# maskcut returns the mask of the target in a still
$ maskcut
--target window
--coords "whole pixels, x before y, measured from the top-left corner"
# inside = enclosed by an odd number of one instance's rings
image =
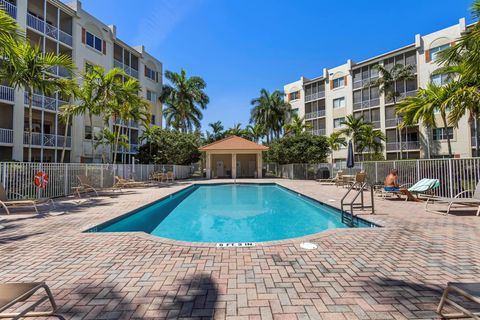
[[[334,128],[339,128],[343,127],[343,123],[345,119],[346,118],[342,117],[340,118],[336,118],[332,121],[335,121],[333,122]]]
[[[345,98],[343,97],[335,99],[333,101],[333,106],[334,110],[336,108],[340,108],[345,107]]]
[[[149,90],[148,89],[146,93],[147,97],[147,101],[148,100],[153,103],[156,103],[158,98],[157,95],[158,94]]]
[[[333,81],[333,88],[343,87],[345,85],[345,81],[344,77],[339,78],[335,79]]]
[[[433,128],[432,131],[432,136],[434,141],[445,140],[446,140],[448,136],[451,139],[453,139],[453,127],[448,127],[448,130],[445,130],[445,128]]]
[[[90,126],[85,126],[85,134],[84,139],[86,140],[90,140],[92,137],[92,131]],[[101,131],[100,128],[96,127],[94,127],[94,139],[97,140],[98,136],[98,135]]]
[[[437,54],[450,46],[450,44],[447,44],[443,45],[436,47],[430,49],[430,58],[432,61],[436,59]]]
[[[103,40],[98,37],[87,31],[86,32],[86,44],[91,47],[95,49],[100,52],[102,52],[102,46]]]
[[[438,74],[436,75],[432,75],[431,78],[431,82],[435,84],[435,85],[442,86],[446,84],[450,81],[450,78],[448,74]]]
[[[145,66],[145,76],[149,78],[154,81],[158,82],[158,72],[154,71],[155,70],[148,68],[150,67]]]
[[[289,101],[294,100],[296,100],[300,98],[300,92],[298,91],[294,91],[296,92],[291,92],[289,95]]]

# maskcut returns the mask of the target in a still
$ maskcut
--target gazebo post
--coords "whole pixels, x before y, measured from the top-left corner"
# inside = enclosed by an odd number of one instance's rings
[[[237,177],[237,155],[236,153],[232,153],[231,157],[232,161],[232,179],[236,179]]]
[[[207,151],[206,154],[206,177],[207,179],[211,179],[211,156],[210,152]]]

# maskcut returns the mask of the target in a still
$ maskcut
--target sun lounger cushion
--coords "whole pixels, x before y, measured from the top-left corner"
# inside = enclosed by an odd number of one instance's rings
[[[424,178],[419,181],[407,190],[416,193],[420,193],[425,192],[438,187],[440,182],[436,179],[432,179]]]
[[[400,188],[396,187],[384,187],[384,191],[389,192],[396,192],[400,191]]]

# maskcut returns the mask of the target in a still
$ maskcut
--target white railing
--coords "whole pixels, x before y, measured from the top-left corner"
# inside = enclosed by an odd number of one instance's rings
[[[73,42],[73,36],[61,30],[57,27],[45,22],[45,21],[27,12],[27,25],[32,28],[52,38],[57,39],[63,43],[72,46]]]
[[[397,125],[403,120],[400,118],[393,118],[389,119],[386,119],[385,122],[385,127],[397,127]]]
[[[114,67],[123,69],[127,74],[133,77],[138,78],[138,70],[136,70],[133,68],[127,65],[116,59],[114,59]]]
[[[379,106],[380,102],[380,99],[378,98],[376,99],[366,100],[361,102],[357,102],[353,104],[353,109],[356,110],[368,108],[372,107]]]
[[[69,34],[61,30],[59,30],[59,34],[58,39],[62,42],[70,46],[74,45],[73,44],[73,40],[72,35]]]
[[[42,33],[46,32],[45,31],[45,22],[42,20],[29,13],[27,13],[27,26],[28,26]]]
[[[0,143],[8,144],[12,144],[13,142],[13,130],[11,129],[0,128]]]
[[[325,110],[320,110],[316,111],[308,113],[305,114],[305,119],[310,119],[314,118],[323,117],[325,116]]]
[[[17,7],[11,3],[7,1],[3,0],[0,0],[0,8],[2,8],[14,19],[16,19],[17,15]]]
[[[326,129],[309,129],[308,132],[314,135],[325,135],[326,133]]]
[[[77,175],[83,175],[87,177],[94,187],[100,188],[105,187],[110,187],[115,183],[113,177],[117,175],[124,178],[132,178],[138,181],[145,181],[149,180],[153,172],[173,172],[176,179],[186,179],[192,176],[193,170],[193,166],[168,165],[159,165],[119,164],[115,165],[109,164],[73,164],[51,163],[28,163],[0,162],[0,181],[3,185],[7,193],[9,199],[58,197],[73,194],[74,187],[78,186]],[[49,175],[49,180],[45,189],[39,189],[34,186],[34,178],[38,171],[42,171]]]
[[[406,142],[401,142],[403,143],[397,142],[387,142],[386,145],[386,151],[408,150],[416,150],[420,149],[420,142],[418,141],[410,141]]]
[[[398,173],[398,180],[400,184],[413,184],[423,178],[432,178],[440,180],[440,186],[434,190],[434,194],[438,196],[443,196],[452,197],[463,191],[470,190],[474,190],[480,179],[480,158],[464,158],[460,159],[430,159],[408,160],[365,162],[360,162],[356,163],[354,168],[350,169],[345,167],[345,165],[333,165],[328,163],[312,164],[292,164],[282,165],[270,164],[266,165],[268,174],[283,178],[304,180],[326,178],[335,176],[337,171],[342,170],[350,174],[363,170],[367,173],[367,180],[372,184],[378,184],[383,185],[383,181],[391,169],[397,169]],[[468,192],[465,196],[469,196]]]
[[[412,91],[401,92],[397,98],[396,96],[396,102],[398,102],[406,97],[411,96],[415,96],[417,92],[417,90],[410,90]],[[393,103],[393,99],[385,99],[385,103],[388,104]]]
[[[45,134],[33,132],[32,135],[32,145],[36,146],[53,147],[59,147],[59,148],[63,147],[64,137],[63,135],[47,134]],[[29,132],[24,132],[24,143],[25,145],[29,145]],[[69,148],[71,147],[71,137],[67,136],[67,142],[66,147]]]
[[[32,106],[38,108],[44,109],[52,111],[57,111],[59,106],[61,106],[67,104],[67,102],[57,99],[38,94],[33,94],[32,97]],[[24,97],[24,104],[27,105],[29,104],[28,92],[25,92]]]
[[[379,121],[371,121],[373,128],[377,128],[375,129],[381,128],[381,122]]]
[[[305,102],[308,102],[314,100],[321,99],[325,97],[325,91],[319,91],[319,92],[308,95],[306,95],[305,100]]]
[[[14,89],[11,87],[0,85],[0,100],[10,101],[13,102],[14,100]]]

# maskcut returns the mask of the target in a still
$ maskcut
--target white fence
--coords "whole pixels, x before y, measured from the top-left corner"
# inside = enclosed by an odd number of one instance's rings
[[[167,165],[145,165],[119,164],[115,165],[109,164],[80,164],[68,163],[64,164],[58,163],[28,163],[0,162],[0,181],[3,185],[6,191],[8,199],[57,197],[72,194],[72,188],[78,185],[77,175],[84,175],[88,177],[94,187],[111,187],[114,183],[114,176],[117,175],[124,178],[132,178],[138,181],[144,181],[148,180],[153,172],[173,172],[176,179],[185,179],[190,177],[193,172],[193,166]],[[34,184],[34,178],[38,171],[43,171],[48,175],[49,179],[48,183],[45,189],[39,189]]]
[[[319,164],[289,164],[285,165],[267,164],[266,166],[267,174],[282,178],[308,180],[326,178],[334,176],[338,170],[343,170],[351,174],[364,169],[367,174],[367,180],[373,184],[383,184],[383,180],[390,170],[394,168],[398,170],[398,179],[400,184],[412,184],[423,178],[435,178],[440,180],[440,187],[435,190],[435,195],[453,197],[459,192],[467,190],[474,190],[480,179],[480,158],[463,158],[461,159],[431,159],[409,160],[364,162],[356,163],[355,168],[350,169],[339,166],[333,166],[327,163]]]

